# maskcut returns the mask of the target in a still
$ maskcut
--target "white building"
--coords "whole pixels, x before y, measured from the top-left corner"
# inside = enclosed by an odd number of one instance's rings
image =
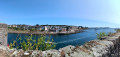
[[[49,31],[48,26],[45,26],[45,31]]]

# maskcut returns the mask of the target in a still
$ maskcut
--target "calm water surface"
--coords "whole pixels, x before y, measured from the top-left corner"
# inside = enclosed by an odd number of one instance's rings
[[[115,29],[110,28],[108,29],[96,29],[98,30],[94,29],[89,29],[85,30],[85,32],[78,33],[76,34],[62,35],[51,35],[51,39],[54,39],[54,41],[56,44],[56,49],[57,49],[70,45],[74,45],[74,46],[78,45],[82,45],[86,42],[88,42],[88,41],[97,39],[96,34],[97,33],[104,32],[108,33],[109,32],[115,32]],[[8,43],[9,43],[14,40],[16,40],[16,38],[21,36],[22,38],[26,38],[25,37],[26,34],[18,34],[20,35],[16,34],[10,33],[8,35]],[[40,35],[33,35],[37,37]],[[49,36],[48,34],[47,36]]]

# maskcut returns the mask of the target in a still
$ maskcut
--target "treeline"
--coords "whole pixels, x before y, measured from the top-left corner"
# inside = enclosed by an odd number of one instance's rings
[[[8,27],[8,29],[20,30],[26,30],[24,28],[20,28],[12,27]]]

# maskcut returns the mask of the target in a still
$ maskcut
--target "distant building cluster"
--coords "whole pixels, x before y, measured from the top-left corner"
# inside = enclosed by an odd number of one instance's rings
[[[73,32],[78,31],[82,29],[86,29],[88,27],[79,26],[75,26],[61,25],[41,25],[37,24],[33,26],[29,25],[21,24],[23,25],[19,24],[21,25],[8,25],[8,28],[11,29],[15,28],[18,29],[18,28],[24,30],[37,31],[41,31],[54,32]]]

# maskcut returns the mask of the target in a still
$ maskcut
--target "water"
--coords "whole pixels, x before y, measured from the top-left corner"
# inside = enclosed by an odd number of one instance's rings
[[[53,39],[56,44],[56,49],[57,49],[70,45],[74,45],[74,46],[78,45],[82,45],[87,42],[91,40],[93,40],[97,39],[96,33],[104,32],[108,33],[109,32],[115,32],[115,29],[109,28],[105,29],[89,29],[85,30],[85,32],[78,33],[74,34],[64,35],[51,35],[51,39]],[[8,34],[8,43],[9,43],[17,38],[15,37],[18,37],[18,34],[15,34],[12,33]],[[24,38],[26,34],[19,34],[19,37],[20,35],[23,39]],[[39,35],[33,35],[37,37]],[[47,36],[49,36],[48,34]]]

